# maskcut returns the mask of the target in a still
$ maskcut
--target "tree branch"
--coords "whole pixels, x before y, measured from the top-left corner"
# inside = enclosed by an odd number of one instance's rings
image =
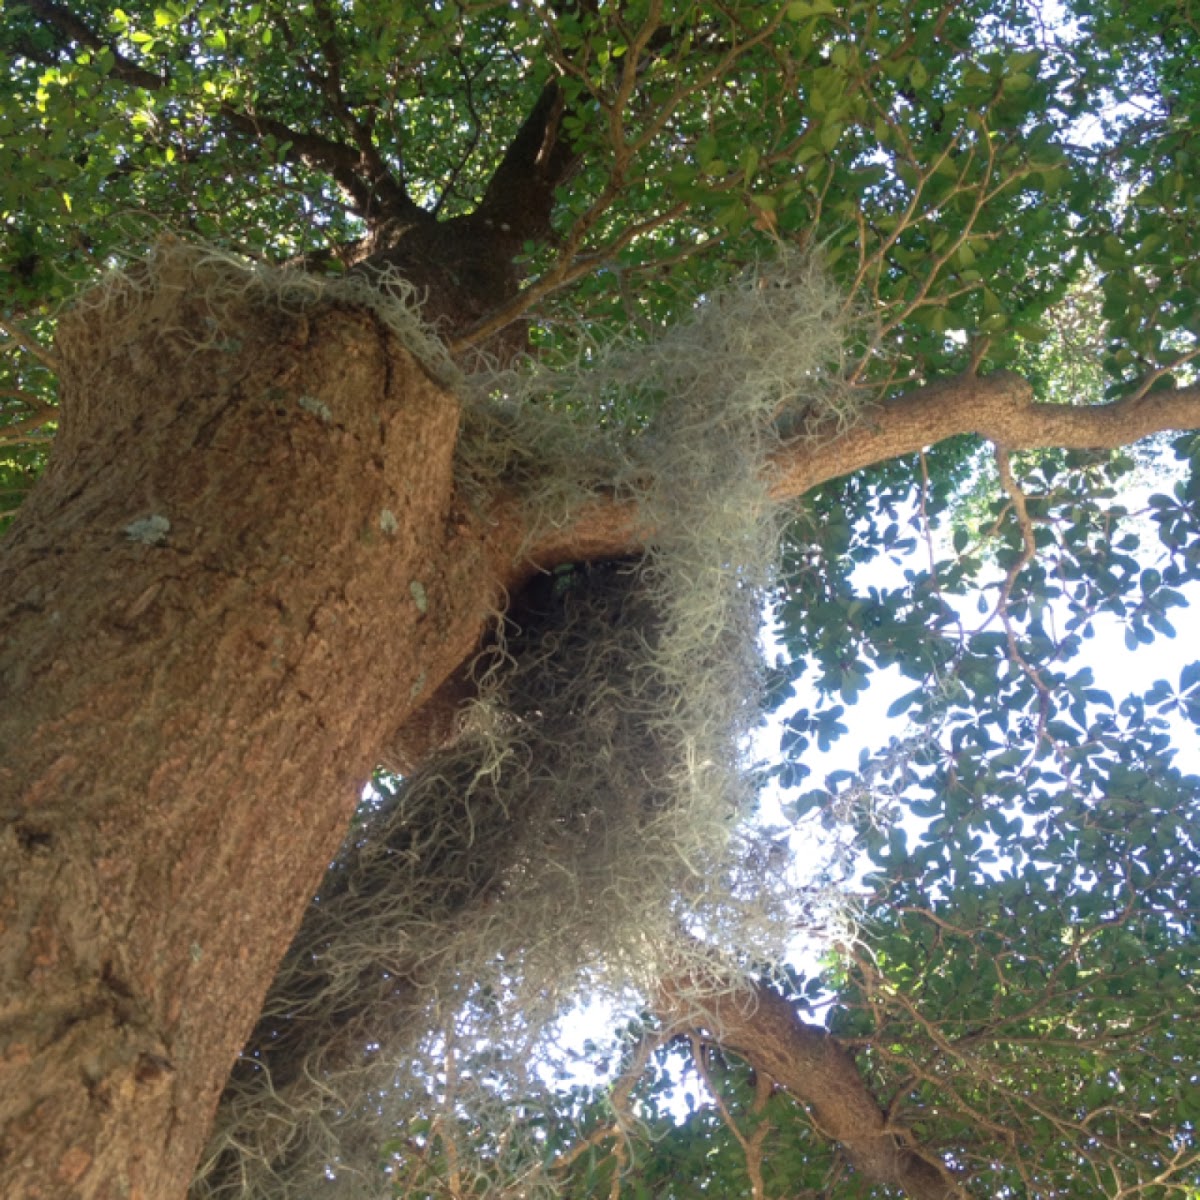
[[[1134,442],[1153,433],[1200,428],[1200,385],[1097,405],[1066,406],[1034,403],[1030,386],[1017,375],[1003,374],[985,378],[968,375],[928,385],[869,410],[859,423],[846,431],[830,430],[794,442],[775,456],[771,493],[777,501],[795,500],[820,484],[869,466],[915,452],[955,435],[976,434],[1009,451],[1049,447],[1072,449],[1111,449]],[[513,595],[534,575],[568,562],[603,561],[639,552],[653,534],[633,502],[603,495],[581,508],[570,522],[544,529],[524,544],[518,558],[507,551],[522,539],[512,531],[526,524],[519,496],[496,496],[490,518],[497,532],[496,586]]]
[[[134,63],[67,9],[51,0],[26,0],[29,10],[46,24],[60,33],[70,42],[74,42],[93,50],[108,50],[113,56],[114,62],[111,75],[126,83],[152,91],[161,89],[167,85],[167,79]]]
[[[57,375],[60,369],[60,364],[55,354],[14,323],[0,320],[0,347],[0,352],[6,352],[15,347],[26,352],[45,369]]]
[[[430,215],[412,200],[386,169],[377,154],[369,161],[361,150],[322,135],[297,131],[279,120],[265,115],[246,113],[224,103],[217,114],[234,130],[255,139],[270,134],[280,143],[290,143],[283,157],[290,162],[301,162],[310,167],[326,170],[348,197],[355,212],[366,221],[398,220],[411,225],[430,220]]]
[[[1006,373],[986,378],[963,376],[925,386],[869,410],[859,423],[841,433],[832,428],[788,445],[775,456],[771,493],[777,501],[797,499],[823,483],[861,469],[920,450],[956,435],[976,434],[1009,451],[1054,447],[1069,449],[1115,449],[1155,433],[1200,429],[1200,385],[1097,405],[1071,406],[1033,403],[1031,387],[1018,376]],[[534,571],[573,561],[597,561],[638,552],[652,532],[640,519],[635,504],[602,497],[581,509],[570,524],[544,531],[528,548],[525,563],[508,586],[514,586]]]
[[[915,452],[956,435],[975,434],[1008,451],[1056,447],[1064,449],[1114,449],[1158,432],[1200,428],[1200,385],[1102,404],[1077,406],[1035,403],[1029,383],[1014,374],[1003,373],[988,377],[962,376],[930,384],[869,410],[860,422],[844,432],[813,436],[792,445],[776,456],[773,492],[777,499],[797,498],[822,483],[884,461]]]
[[[707,989],[710,982],[685,975],[660,985],[658,1004],[667,1020],[703,1027],[719,1046],[746,1059],[757,1071],[764,1072],[810,1110],[817,1131],[839,1143],[854,1168],[872,1182],[900,1189],[913,1200],[965,1200],[966,1194],[940,1161],[914,1144],[911,1133],[891,1124],[864,1082],[853,1058],[825,1029],[802,1021],[788,1001],[764,984],[713,994]]]
[[[56,405],[39,405],[29,417],[6,424],[0,424],[0,447],[22,444],[48,443],[51,437],[44,431],[47,425],[60,419],[60,411]]]
[[[343,78],[343,57],[337,42],[337,28],[336,15],[328,0],[317,0],[315,11],[319,19],[321,49],[328,69],[315,82],[325,96],[330,109],[350,135],[360,154],[359,174],[368,180],[372,193],[367,202],[377,201],[376,206],[388,219],[415,222],[426,218],[427,214],[411,200],[402,184],[387,165],[373,137],[371,125],[356,117],[347,101]],[[370,219],[370,212],[363,211],[364,219]]]
[[[544,240],[548,237],[555,189],[568,178],[578,162],[578,157],[561,133],[561,122],[564,111],[562,92],[557,82],[552,79],[545,87],[494,171],[475,215],[508,233],[520,244],[527,240]]]

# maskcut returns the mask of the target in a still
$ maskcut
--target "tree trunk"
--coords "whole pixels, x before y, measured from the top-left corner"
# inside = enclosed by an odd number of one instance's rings
[[[180,250],[93,294],[60,323],[62,424],[51,467],[9,532],[0,584],[0,1192],[5,1199],[169,1200],[184,1196],[228,1070],[256,1018],[262,998],[382,748],[469,655],[493,606],[536,567],[628,553],[647,535],[630,503],[599,495],[568,524],[526,537],[516,496],[461,499],[453,476],[458,402],[430,379],[379,316],[363,308],[262,294],[246,271]],[[931,386],[872,411],[850,435],[792,446],[776,480],[781,499],[848,470],[972,429],[1007,445],[1111,446],[1160,428],[1193,428],[1200,420],[1200,390],[1187,388],[1094,408],[1035,405],[1013,379],[967,379]]]
[[[458,407],[370,312],[328,305],[295,310],[231,291],[218,266],[164,261],[158,270],[94,295],[61,323],[63,423],[50,469],[9,535],[0,587],[0,1111],[0,1196],[165,1199],[184,1195],[223,1083],[303,910],[340,840],[375,756],[402,719],[469,652],[493,597],[495,531],[457,503],[452,471]]]

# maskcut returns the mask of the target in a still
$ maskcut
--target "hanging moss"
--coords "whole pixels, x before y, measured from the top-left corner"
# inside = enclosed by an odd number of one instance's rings
[[[538,1040],[581,992],[647,995],[663,972],[694,960],[699,978],[716,945],[769,961],[787,937],[776,918],[784,905],[737,824],[754,800],[743,757],[759,706],[759,618],[776,554],[779,515],[770,499],[770,464],[782,434],[835,414],[851,421],[854,397],[836,383],[844,305],[810,263],[790,262],[744,278],[651,346],[616,343],[570,372],[547,373],[532,365],[460,381],[465,413],[460,446],[460,476],[482,496],[499,485],[518,489],[534,527],[563,520],[602,489],[636,501],[650,536],[644,555],[619,562],[569,567],[535,582],[512,606],[474,666],[476,693],[451,744],[364,813],[310,908],[222,1102],[212,1140],[193,1191],[196,1197],[378,1196],[385,1187],[380,1148],[441,1103],[462,1114],[462,1094],[447,1082],[446,1054],[453,1045],[489,1046],[488,1082],[475,1087],[472,1120],[501,1122],[506,1169],[523,1161],[528,1195],[550,1185],[534,1137],[515,1138],[509,1100],[529,1093]],[[597,435],[572,414],[598,412],[614,388],[640,393],[656,415],[643,430]]]

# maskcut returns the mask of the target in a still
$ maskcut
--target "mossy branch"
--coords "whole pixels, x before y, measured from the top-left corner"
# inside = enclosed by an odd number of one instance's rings
[[[772,498],[781,501],[799,498],[819,485],[861,469],[918,451],[954,436],[973,433],[1008,451],[1056,447],[1066,449],[1116,449],[1156,433],[1200,429],[1200,386],[1193,385],[1099,405],[1072,406],[1036,403],[1029,383],[1013,373],[983,377],[967,375],[933,383],[866,410],[856,425],[841,432],[831,423],[827,436],[810,436],[780,448],[773,457]],[[541,569],[563,562],[610,558],[636,551],[650,532],[634,504],[614,496],[598,497],[578,510],[571,524],[542,531],[530,544],[527,559]]]

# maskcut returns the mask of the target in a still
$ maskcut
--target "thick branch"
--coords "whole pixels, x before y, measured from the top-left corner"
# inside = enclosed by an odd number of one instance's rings
[[[964,376],[932,384],[873,408],[850,430],[796,441],[777,454],[772,492],[777,500],[796,499],[821,484],[872,465],[918,451],[955,435],[976,434],[1009,451],[1053,447],[1068,449],[1115,449],[1156,433],[1200,428],[1200,385],[1100,405],[1072,406],[1034,403],[1029,385],[1015,374],[1002,374],[986,378]],[[620,557],[638,551],[650,534],[631,503],[599,499],[581,510],[571,525],[548,530],[529,546],[527,562],[535,568],[549,569],[563,562]]]
[[[1034,403],[1029,383],[1014,374],[1004,373],[989,377],[962,376],[928,385],[877,407],[846,432],[826,438],[817,437],[794,444],[778,456],[775,494],[779,499],[797,498],[820,484],[871,465],[917,451],[959,434],[975,434],[1009,451],[1054,447],[1066,449],[1113,449],[1162,431],[1200,428],[1200,387],[1193,386],[1100,405],[1069,406]]]
[[[659,1002],[669,1020],[686,1020],[706,1028],[720,1046],[746,1059],[756,1070],[767,1074],[810,1110],[817,1131],[839,1143],[855,1169],[875,1183],[900,1189],[913,1200],[964,1200],[965,1193],[938,1159],[915,1146],[909,1131],[892,1126],[862,1078],[852,1057],[825,1029],[801,1021],[790,1003],[765,985],[696,999],[692,978],[685,977],[662,986]]]
[[[1159,392],[1106,405],[1068,406],[1033,403],[1030,386],[1016,375],[1004,374],[988,378],[965,376],[930,385],[876,407],[849,431],[794,442],[776,457],[773,494],[780,502],[797,498],[826,481],[923,448],[956,435],[976,433],[1008,451],[1058,446],[1070,449],[1111,449],[1159,432],[1200,428],[1200,386]],[[641,551],[653,534],[632,501],[599,497],[579,510],[570,523],[544,529],[526,543],[518,559],[496,554],[498,586],[513,595],[534,575],[565,563],[615,559]],[[496,530],[512,531],[524,522],[519,497],[498,498],[491,515]],[[416,738],[413,745],[425,747],[428,739]]]
[[[520,244],[527,240],[544,240],[548,237],[555,189],[568,178],[578,163],[578,157],[560,131],[564,105],[561,90],[556,81],[547,84],[492,175],[476,215],[496,227],[505,227]]]

